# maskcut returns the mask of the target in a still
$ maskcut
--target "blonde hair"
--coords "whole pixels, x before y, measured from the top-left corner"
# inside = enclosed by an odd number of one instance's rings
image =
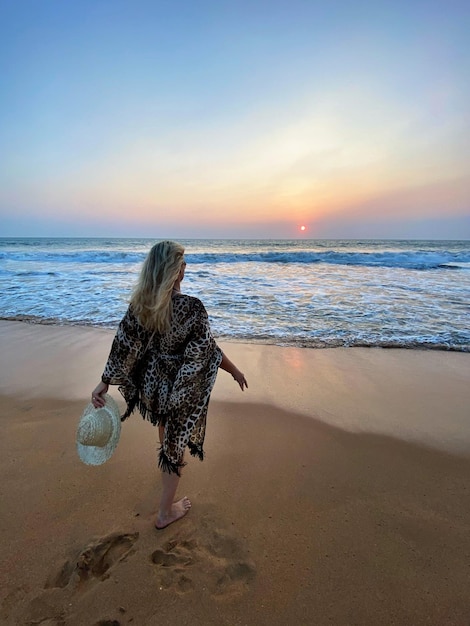
[[[172,313],[172,290],[179,275],[184,262],[184,248],[181,244],[171,241],[161,241],[153,246],[147,256],[142,267],[138,283],[135,288],[131,299],[131,303],[134,312],[142,325],[149,329],[164,332],[169,329]]]

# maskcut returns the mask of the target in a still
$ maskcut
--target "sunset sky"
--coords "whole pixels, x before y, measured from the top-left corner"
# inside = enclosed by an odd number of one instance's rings
[[[0,0],[0,216],[3,236],[124,236],[183,237],[470,238],[470,3],[466,0],[325,1],[305,0],[168,1],[116,0]]]

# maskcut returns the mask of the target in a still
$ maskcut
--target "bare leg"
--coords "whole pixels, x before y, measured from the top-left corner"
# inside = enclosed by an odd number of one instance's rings
[[[162,471],[162,493],[159,510],[155,525],[157,529],[161,529],[178,520],[185,516],[191,507],[191,502],[186,496],[176,502],[173,501],[179,481],[179,476]]]
[[[174,499],[180,478],[177,474],[172,474],[162,471],[162,492],[159,509],[155,525],[157,529],[161,529],[185,516],[191,507],[191,502],[186,496],[174,503]],[[164,429],[160,425],[159,430],[161,443],[163,440]]]

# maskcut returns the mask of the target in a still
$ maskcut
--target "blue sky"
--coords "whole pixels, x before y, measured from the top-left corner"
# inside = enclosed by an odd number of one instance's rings
[[[5,236],[62,235],[200,237],[293,237],[306,224],[306,237],[470,238],[470,106],[469,2],[258,2],[162,2],[120,1],[68,2],[0,2],[0,215]]]

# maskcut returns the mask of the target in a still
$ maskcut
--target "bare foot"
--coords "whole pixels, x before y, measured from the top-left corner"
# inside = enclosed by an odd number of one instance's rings
[[[186,515],[191,507],[191,503],[189,499],[185,496],[180,500],[172,504],[171,510],[168,515],[158,514],[157,519],[155,524],[155,528],[159,530],[163,529],[168,526],[172,523],[180,519]]]

